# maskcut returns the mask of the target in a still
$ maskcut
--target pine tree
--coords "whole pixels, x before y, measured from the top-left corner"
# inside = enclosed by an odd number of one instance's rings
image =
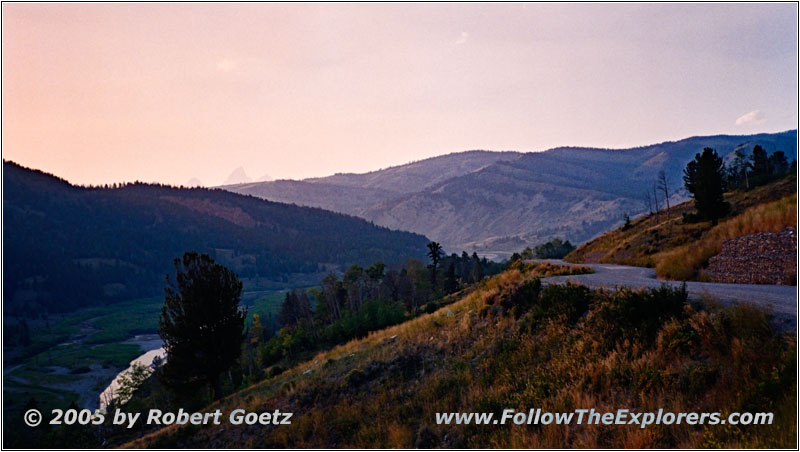
[[[768,160],[770,168],[770,173],[773,178],[781,177],[787,173],[789,166],[787,159],[783,151],[777,151],[769,156]]]
[[[220,375],[231,368],[238,360],[245,335],[243,331],[246,312],[238,307],[243,284],[232,271],[216,263],[207,255],[189,251],[181,258],[174,261],[176,276],[174,282],[167,276],[166,298],[159,321],[159,335],[164,341],[167,358],[163,371],[164,384],[178,392],[191,392],[206,384],[211,386],[215,398],[219,399],[222,395]]]
[[[771,174],[772,175],[770,162],[766,152],[760,145],[756,145],[751,156],[751,166],[752,170],[750,174],[750,179],[755,187],[756,186],[761,185],[769,181]]]
[[[700,217],[710,220],[716,224],[717,220],[727,214],[730,206],[724,201],[723,194],[725,190],[725,169],[721,158],[712,148],[705,148],[702,154],[696,154],[695,160],[688,163],[684,173],[684,181],[686,189],[693,195],[695,206]]]
[[[475,251],[472,256],[472,263],[473,261],[472,268],[470,278],[472,282],[478,282],[482,280],[484,275],[483,267],[479,258]]]
[[[430,242],[427,246],[429,250],[427,255],[431,260],[430,270],[431,268],[431,282],[435,290],[436,284],[436,276],[439,262],[443,254],[443,250],[441,245],[437,242]]]
[[[444,278],[443,285],[443,289],[446,294],[452,293],[458,290],[458,281],[456,275],[455,268],[455,264],[452,260],[447,267]]]

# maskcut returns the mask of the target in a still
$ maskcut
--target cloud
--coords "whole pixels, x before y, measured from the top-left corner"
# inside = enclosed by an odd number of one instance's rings
[[[750,112],[743,115],[736,119],[735,123],[737,126],[750,125],[758,125],[763,124],[766,120],[765,115],[759,110],[755,110]]]
[[[462,31],[459,38],[455,41],[456,46],[457,45],[461,45],[465,43],[468,39],[469,38],[469,34],[466,32]]]
[[[230,72],[237,67],[237,62],[226,58],[222,58],[224,59],[219,60],[216,65],[217,69],[223,72]]]

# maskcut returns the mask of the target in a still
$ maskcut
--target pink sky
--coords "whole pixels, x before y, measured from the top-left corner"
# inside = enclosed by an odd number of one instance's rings
[[[436,155],[471,149],[535,151],[563,145],[626,147],[698,135],[723,133],[744,134],[797,128],[797,4],[570,4],[52,4],[6,3],[2,5],[3,157],[83,184],[139,180],[182,184],[194,176],[207,185],[220,184],[239,165],[252,177],[299,178],[349,171],[363,172]]]

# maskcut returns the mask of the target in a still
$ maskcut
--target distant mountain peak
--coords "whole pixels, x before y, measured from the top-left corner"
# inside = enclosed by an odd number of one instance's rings
[[[194,177],[190,178],[185,184],[186,187],[202,187],[205,185],[198,178]]]
[[[233,170],[233,171],[224,182],[223,185],[229,185],[245,183],[252,182],[252,178],[247,175],[243,167],[241,166]]]

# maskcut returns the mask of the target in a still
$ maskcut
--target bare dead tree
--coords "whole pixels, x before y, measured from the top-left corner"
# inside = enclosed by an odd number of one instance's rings
[[[666,174],[664,170],[660,170],[658,174],[658,179],[657,183],[659,189],[663,192],[667,210],[667,219],[670,220],[670,212],[669,195],[668,180]]]
[[[658,224],[659,220],[659,212],[658,193],[656,184],[654,184],[653,189],[654,202],[655,214],[655,223]]]

